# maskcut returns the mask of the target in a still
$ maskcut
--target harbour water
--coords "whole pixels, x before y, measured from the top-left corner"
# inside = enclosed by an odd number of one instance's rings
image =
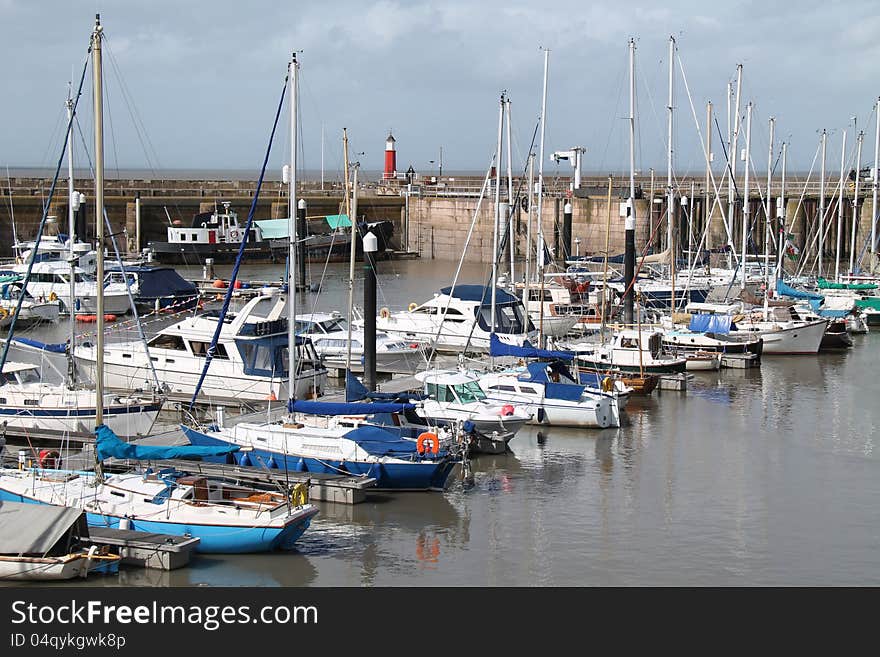
[[[696,372],[687,392],[663,391],[631,400],[621,429],[589,430],[527,427],[512,440],[508,455],[474,457],[472,484],[454,474],[446,493],[371,494],[365,503],[349,506],[319,503],[320,512],[294,552],[257,555],[199,555],[189,568],[168,572],[123,569],[118,576],[88,579],[87,585],[254,586],[330,586],[853,585],[880,585],[880,455],[875,448],[880,422],[876,377],[880,367],[880,333],[854,337],[855,347],[844,352],[785,357],[765,356],[760,369]],[[424,300],[453,279],[456,263],[427,260],[380,262],[379,305],[394,309]],[[328,265],[323,293],[305,297],[315,310],[345,310],[348,302],[347,265]],[[243,267],[242,279],[280,279],[284,270],[276,266]],[[485,266],[465,267],[460,282],[487,282]],[[42,331],[43,338],[64,333],[61,325]],[[183,269],[184,275],[201,276],[201,268]],[[312,279],[318,281],[322,268],[312,264]],[[228,268],[216,268],[218,276],[226,276]],[[363,299],[358,286],[354,303]]]

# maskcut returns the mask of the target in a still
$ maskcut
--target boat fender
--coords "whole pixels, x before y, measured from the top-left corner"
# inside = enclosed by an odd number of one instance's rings
[[[1,320],[7,317],[9,313],[8,312],[6,308],[0,307],[0,320]]]
[[[87,322],[91,323],[97,321],[97,315],[77,315],[76,317],[77,321]]]
[[[601,389],[605,392],[611,392],[614,387],[614,380],[609,376],[607,376],[602,379],[601,385]]]
[[[416,303],[415,302],[411,302],[408,307],[408,310],[411,312],[417,308],[418,307]]]
[[[213,287],[219,289],[224,288],[227,286],[226,285],[222,279],[215,279],[212,285]]]
[[[543,406],[542,406],[538,408],[537,414],[537,418],[538,422],[542,424],[545,422],[546,418],[546,412]]]
[[[302,482],[294,485],[291,489],[290,500],[293,505],[297,507],[301,507],[308,503],[308,482]]]
[[[49,449],[43,449],[39,452],[38,459],[40,468],[45,469],[53,469],[57,468],[60,455],[58,451]]]
[[[54,292],[50,292],[48,299],[51,302],[53,302],[57,300],[58,298],[55,292],[53,291]]]
[[[417,443],[417,450],[419,454],[423,454],[427,453],[428,448],[425,443],[431,441],[431,453],[438,454],[440,446],[437,434],[430,432],[423,432],[418,436]]]
[[[380,310],[379,315],[381,318],[386,319],[390,317],[390,310],[386,307],[382,307]]]
[[[501,416],[510,416],[514,414],[515,410],[513,405],[509,404],[506,404],[502,406],[500,413]]]

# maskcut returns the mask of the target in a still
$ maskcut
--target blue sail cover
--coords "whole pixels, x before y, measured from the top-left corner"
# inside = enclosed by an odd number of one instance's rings
[[[782,280],[778,280],[777,283],[776,290],[778,294],[798,299],[816,300],[823,301],[825,297],[819,294],[803,291],[793,288],[786,284]]]
[[[380,427],[365,425],[346,433],[344,437],[356,442],[359,446],[370,454],[378,456],[389,455],[409,455],[416,452],[417,446],[415,441],[403,439],[396,435]]]
[[[732,317],[728,315],[692,314],[688,329],[694,332],[706,333],[709,332],[717,334],[729,334],[732,326]]]
[[[217,446],[149,446],[127,443],[119,439],[109,427],[103,424],[95,429],[97,457],[100,461],[109,458],[149,460],[200,457],[223,456],[240,450],[239,446],[235,445]]]
[[[487,286],[472,284],[465,285],[461,284],[454,287],[450,286],[440,289],[441,294],[448,295],[466,301],[479,301],[482,306],[490,306],[492,299],[492,290],[491,286]],[[518,301],[518,299],[505,290],[496,287],[496,292],[495,296],[497,304],[509,303]]]
[[[414,409],[416,405],[407,403],[359,403],[325,402],[298,400],[289,400],[287,409],[291,412],[299,412],[314,415],[368,415],[378,413],[398,413]]]
[[[809,303],[813,311],[817,313],[821,317],[835,319],[845,318],[849,312],[848,310],[844,310],[824,309],[820,308],[821,304],[824,300],[811,299]]]
[[[13,337],[11,341],[53,353],[60,353],[62,354],[66,352],[67,343],[45,343],[32,339],[20,337]]]
[[[574,352],[566,351],[557,351],[540,349],[532,346],[527,339],[522,346],[511,345],[503,342],[493,333],[490,337],[490,356],[494,357],[507,356],[512,356],[522,358],[539,358],[569,360],[573,359],[575,355]]]

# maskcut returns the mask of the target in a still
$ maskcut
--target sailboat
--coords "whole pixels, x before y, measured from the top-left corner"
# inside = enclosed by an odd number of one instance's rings
[[[103,408],[98,405],[95,416],[95,445],[96,467],[94,472],[73,471],[35,467],[24,469],[0,468],[0,500],[68,506],[85,510],[89,524],[97,526],[122,527],[151,532],[200,537],[198,551],[232,553],[256,552],[290,548],[306,529],[319,510],[307,501],[307,490],[276,492],[256,489],[221,480],[189,475],[174,468],[104,475],[102,464],[106,458],[144,460],[223,456],[240,450],[238,446],[208,447],[151,447],[122,442],[104,422]],[[103,154],[101,59],[102,26],[98,14],[91,44],[94,82],[97,241],[103,243]],[[98,294],[99,317],[96,397],[103,397],[103,341],[101,309],[102,297]],[[97,277],[103,278],[103,249],[98,248]]]
[[[222,422],[206,427],[181,427],[192,445],[210,447],[244,447],[252,450],[255,460],[280,468],[304,472],[359,475],[376,479],[377,487],[383,489],[442,490],[459,458],[454,448],[455,428],[430,431],[376,426],[367,417],[380,413],[399,413],[416,407],[411,403],[327,403],[297,399],[295,387],[291,383],[289,389],[288,412],[281,422],[242,422],[227,428]],[[288,80],[291,86],[291,149],[289,173],[289,194],[290,210],[287,294],[288,317],[296,318],[297,233],[296,228],[297,94],[298,62],[294,53],[289,64]],[[297,341],[295,322],[287,323],[289,348]],[[296,351],[291,348],[289,373],[296,372]],[[356,217],[357,166],[354,179],[355,198],[350,216]],[[345,142],[346,180],[348,159],[346,136]],[[358,229],[356,219],[352,224],[352,232]]]

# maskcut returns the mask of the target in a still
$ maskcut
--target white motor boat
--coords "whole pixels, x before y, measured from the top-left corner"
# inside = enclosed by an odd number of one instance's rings
[[[87,314],[95,314],[97,310],[97,283],[93,277],[80,268],[74,268],[74,299],[71,301],[70,284],[71,268],[66,262],[37,262],[33,266],[26,290],[39,302],[61,302],[61,312],[70,313],[72,308],[76,315]],[[131,306],[125,284],[113,283],[104,285],[104,313],[120,315],[129,312]],[[28,264],[17,264],[3,269],[0,274],[27,274]]]
[[[500,404],[509,403],[522,408],[531,415],[530,423],[560,426],[602,428],[620,425],[620,403],[616,392],[600,393],[590,393],[585,386],[575,382],[567,373],[561,374],[557,363],[536,361],[512,370],[486,373],[479,377],[479,384],[489,400]]]
[[[471,446],[471,451],[489,453],[503,453],[507,448],[507,444],[522,427],[532,419],[532,414],[523,408],[507,403],[500,403],[489,400],[480,385],[478,378],[474,373],[460,370],[444,370],[434,369],[416,374],[415,378],[424,384],[423,392],[427,397],[415,410],[404,413],[404,418],[412,424],[447,423],[470,423],[478,437],[477,444]]]
[[[251,299],[237,312],[226,315],[211,363],[199,394],[199,400],[227,402],[260,402],[288,399],[288,344],[286,310],[286,296],[266,287],[263,293]],[[193,394],[199,381],[219,317],[216,310],[193,316],[162,329],[148,341],[149,355],[161,385],[166,386],[169,395],[188,400]],[[105,344],[104,375],[107,387],[128,390],[153,388],[153,375],[142,341],[133,340]],[[297,338],[296,397],[306,399],[322,396],[327,386],[327,371],[308,338]],[[75,359],[94,375],[96,351],[94,344],[86,343],[75,348]]]
[[[17,326],[39,321],[58,321],[61,305],[60,301],[53,301],[39,302],[23,289],[19,276],[15,279],[7,281],[0,280],[0,328],[10,324],[19,302],[20,297],[24,294],[17,322]]]
[[[821,318],[807,321],[793,320],[787,308],[781,307],[768,308],[766,313],[762,310],[753,311],[743,319],[736,322],[737,330],[731,331],[731,335],[760,335],[763,340],[763,354],[789,355],[798,354],[814,354],[818,352],[828,324],[828,320]]]
[[[444,288],[431,299],[421,304],[412,303],[407,311],[391,312],[383,308],[377,320],[376,329],[408,341],[417,341],[442,352],[459,352],[463,351],[488,352],[491,333],[507,344],[520,345],[527,339],[535,342],[537,331],[525,312],[521,301],[499,287],[495,292],[494,331],[492,325],[492,286],[472,285],[458,285]],[[362,328],[362,319],[354,323]]]
[[[614,370],[631,373],[666,374],[684,372],[686,368],[686,358],[667,353],[663,346],[663,332],[656,329],[631,330],[631,328],[616,332],[611,342],[604,344],[585,342],[564,345],[560,343],[559,347],[576,352],[579,365],[601,371]]]
[[[349,346],[349,333],[346,321],[339,312],[331,313],[315,313],[296,315],[297,334],[310,338],[316,352],[327,366],[345,369],[360,369],[364,362],[365,335],[363,328],[351,328],[351,361],[348,360]],[[398,336],[392,336],[386,333],[377,331],[376,338],[376,365],[378,371],[413,374],[425,366],[426,360],[423,345],[417,342],[403,340]]]

